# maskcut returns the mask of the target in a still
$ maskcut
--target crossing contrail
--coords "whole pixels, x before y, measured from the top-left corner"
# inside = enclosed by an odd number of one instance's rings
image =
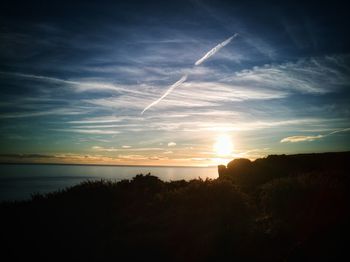
[[[234,38],[238,36],[238,33],[235,33],[235,34],[213,48],[208,52],[201,58],[195,62],[194,66],[197,66],[201,64],[214,55],[222,48],[231,42]],[[141,113],[141,115],[146,111],[153,106],[157,104],[169,94],[177,87],[187,80],[188,74],[184,74],[179,80],[169,87],[167,91],[158,99],[147,106]]]

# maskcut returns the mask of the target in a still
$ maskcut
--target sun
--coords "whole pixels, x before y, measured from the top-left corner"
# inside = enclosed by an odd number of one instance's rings
[[[219,156],[227,156],[231,154],[232,154],[233,150],[232,138],[228,135],[226,134],[222,134],[217,137],[215,142],[213,146],[215,153]]]

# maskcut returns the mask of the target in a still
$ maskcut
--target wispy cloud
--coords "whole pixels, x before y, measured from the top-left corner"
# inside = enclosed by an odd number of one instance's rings
[[[350,128],[344,128],[346,129],[336,130],[327,134],[321,135],[321,134],[313,136],[292,136],[284,138],[280,141],[282,143],[289,142],[293,143],[298,142],[312,141],[320,139],[325,137],[328,136],[338,133],[342,132],[346,132],[350,131]]]
[[[99,146],[93,146],[92,149],[96,151],[110,152],[121,151],[121,149],[110,147],[112,148],[108,148]]]
[[[179,92],[172,95],[172,99],[168,99],[166,105],[162,105],[166,107],[171,105],[180,107],[189,99],[193,100],[187,105],[195,105],[199,102],[210,101],[212,106],[216,106],[218,102],[227,100],[236,101],[255,99],[268,99],[283,98],[295,94],[324,94],[332,92],[337,92],[349,82],[349,76],[350,70],[346,67],[340,65],[346,64],[346,57],[342,56],[331,56],[329,57],[319,57],[307,59],[301,59],[295,62],[290,62],[279,64],[267,64],[263,66],[256,66],[252,68],[234,72],[221,72],[213,71],[201,77],[201,81],[192,80],[191,82],[181,83],[184,88]],[[218,89],[223,89],[225,93],[219,92]],[[212,90],[208,93],[208,87]]]
[[[3,118],[22,118],[35,117],[53,115],[78,115],[85,114],[90,111],[86,110],[80,110],[72,108],[54,108],[56,109],[51,109],[47,110],[30,112],[20,112],[6,113],[0,114],[0,119]]]
[[[155,147],[147,147],[141,148],[143,147],[138,148],[134,148],[130,146],[123,146],[119,148],[111,147],[105,147],[97,146],[93,146],[92,149],[96,151],[105,152],[126,152],[147,151],[160,151],[164,150],[163,148]]]
[[[120,116],[113,116],[107,115],[109,116],[102,116],[85,118],[80,120],[77,120],[67,121],[67,123],[74,124],[94,124],[109,123],[120,122],[124,120],[129,118],[130,117]]]
[[[106,135],[119,134],[120,132],[121,131],[111,130],[91,129],[82,129],[70,128],[72,129],[67,128],[65,129],[52,129],[53,131],[66,132],[78,133],[85,134],[97,134]]]
[[[84,155],[69,153],[64,153],[60,154],[0,154],[0,162],[29,163],[73,163],[80,164],[78,163],[89,164],[116,164],[120,163],[121,159],[116,157],[111,157],[99,155],[95,155],[83,154]]]
[[[237,121],[234,123],[217,122],[213,122],[197,123],[199,129],[188,129],[187,131],[195,130],[220,132],[237,131],[250,131],[260,129],[267,129],[271,128],[280,127],[296,126],[308,123],[319,123],[323,121],[322,119],[317,119],[308,118],[304,119],[294,119],[274,121],[254,121],[246,122],[248,121],[241,122],[243,121]]]
[[[167,101],[157,105],[163,109],[177,109],[179,116],[182,110],[193,107],[205,109],[211,108],[220,111],[225,109],[224,104],[231,101],[265,100],[285,98],[296,93],[315,94],[319,95],[338,91],[349,82],[349,75],[350,69],[347,65],[347,56],[342,55],[306,59],[280,64],[270,64],[236,72],[226,71],[222,72],[206,67],[197,67],[206,69],[197,78],[193,77],[190,82],[183,82],[181,78],[179,83],[175,83],[176,87],[182,86],[181,90],[172,88],[165,93],[165,95],[172,91],[172,97],[166,96]],[[36,97],[28,98],[18,103],[18,99],[4,103],[0,106],[7,107],[12,106],[12,110],[1,114],[0,118],[22,118],[52,115],[72,116],[101,111],[105,113],[114,109],[123,109],[126,116],[118,116],[114,111],[109,119],[74,119],[70,120],[72,124],[105,123],[119,122],[123,120],[128,121],[127,117],[131,117],[133,110],[142,110],[154,96],[160,92],[162,85],[158,83],[151,86],[142,84],[121,85],[105,82],[97,82],[100,80],[82,79],[75,81],[36,75],[18,73],[2,72],[13,77],[22,77],[39,80],[43,82],[40,86],[45,87],[47,83],[59,83],[67,87],[63,89],[65,93],[61,95],[62,89],[47,89]],[[115,94],[106,93],[97,97],[84,95],[84,91],[114,90]],[[70,97],[82,99],[70,101]],[[193,71],[188,71],[191,75]],[[151,104],[156,103],[159,99]]]
[[[77,92],[96,91],[110,91],[128,93],[140,93],[134,88],[130,88],[130,86],[121,85],[117,85],[112,83],[106,82],[101,81],[101,79],[95,79],[87,78],[89,79],[68,80],[60,78],[55,77],[51,77],[40,75],[28,74],[16,72],[8,72],[0,71],[0,74],[6,76],[18,78],[25,78],[44,82],[55,83],[61,84],[72,89],[72,90]]]
[[[244,33],[240,32],[242,33],[240,33],[244,42],[254,49],[258,51],[259,56],[263,55],[263,56],[267,57],[272,61],[278,57],[276,50],[272,45],[265,41],[267,40],[263,38],[256,37],[255,34],[249,33],[248,32]]]
[[[306,59],[301,59],[295,62],[289,62],[281,64],[269,64],[247,70],[243,70],[222,79],[222,81],[240,84],[244,86],[257,87],[269,87],[270,90],[274,90],[312,94],[324,94],[337,91],[342,87],[348,84],[350,70],[345,68],[339,68],[338,63],[345,64],[344,57],[332,56],[332,59],[325,57],[321,57]]]
[[[297,142],[312,141],[325,137],[322,135],[317,135],[315,136],[292,136],[284,138],[279,142],[283,143],[288,142],[294,143]]]
[[[176,146],[176,143],[174,142],[169,142],[168,145],[168,147],[172,147]]]
[[[62,83],[69,84],[75,84],[78,82],[71,81],[53,77],[44,76],[40,75],[28,74],[16,72],[10,72],[0,71],[0,73],[1,75],[17,77],[33,79],[45,81]]]

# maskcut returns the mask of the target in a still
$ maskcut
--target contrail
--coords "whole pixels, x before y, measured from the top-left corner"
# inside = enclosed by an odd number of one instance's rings
[[[196,61],[194,65],[197,66],[201,64],[209,58],[215,54],[222,48],[231,42],[234,38],[238,36],[238,33],[235,33],[235,34],[221,43],[216,46],[208,52],[200,59],[197,61]],[[153,102],[144,109],[141,113],[141,115],[146,111],[153,106],[157,104],[169,94],[177,87],[187,80],[188,74],[186,74],[183,76],[176,82],[168,88],[168,89],[160,98]]]
[[[235,34],[226,40],[216,46],[208,52],[201,58],[195,62],[195,66],[197,66],[201,64],[209,58],[215,54],[222,48],[231,42],[234,38],[238,36],[238,33],[235,33]]]
[[[346,129],[337,130],[332,132],[328,134],[327,135],[327,136],[330,135],[341,132],[345,132],[350,131],[350,128],[344,128]]]
[[[188,75],[186,74],[179,79],[179,80],[169,87],[169,88],[160,98],[153,102],[144,109],[141,113],[141,115],[147,110],[151,107],[157,104],[169,94],[174,89],[180,85],[187,80]]]

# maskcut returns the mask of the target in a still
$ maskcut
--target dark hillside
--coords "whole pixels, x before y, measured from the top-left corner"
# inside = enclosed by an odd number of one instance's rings
[[[350,258],[348,247],[350,213],[349,204],[349,153],[328,153],[320,154],[281,156],[271,156],[253,161],[238,159],[229,163],[227,168],[223,166],[219,167],[220,178],[215,180],[200,180],[164,182],[151,175],[137,175],[131,180],[124,180],[116,183],[107,181],[89,181],[65,190],[44,195],[34,195],[30,201],[1,203],[0,207],[1,219],[0,228],[1,256],[6,257],[6,261],[29,260],[61,261],[75,259],[81,261],[142,260],[189,261],[344,261]]]
[[[267,157],[251,161],[247,159],[236,159],[228,163],[227,167],[221,165],[218,169],[220,178],[228,178],[243,186],[247,186],[254,187],[267,182],[273,179],[309,173],[328,173],[334,176],[345,176],[350,173],[350,152],[340,152],[338,153],[301,154],[295,155],[270,155]]]

